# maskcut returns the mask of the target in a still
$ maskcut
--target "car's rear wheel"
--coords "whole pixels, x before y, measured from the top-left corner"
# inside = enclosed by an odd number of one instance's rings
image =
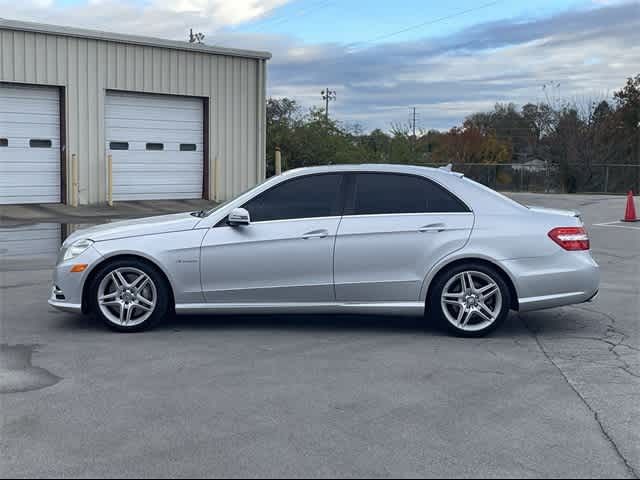
[[[428,314],[434,315],[440,324],[456,335],[467,337],[478,337],[486,335],[500,326],[508,315],[511,303],[509,288],[501,274],[489,266],[479,263],[460,264],[449,269],[435,279],[430,296]]]
[[[102,268],[94,277],[91,288],[90,296],[92,309],[99,318],[111,329],[121,332],[133,332],[147,329],[155,325],[166,316],[169,308],[169,291],[163,276],[152,266],[142,261],[135,259],[114,261]]]

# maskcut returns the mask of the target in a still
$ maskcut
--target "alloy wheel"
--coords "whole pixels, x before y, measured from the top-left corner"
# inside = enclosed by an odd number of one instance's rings
[[[464,271],[453,276],[444,286],[441,296],[441,308],[447,320],[455,327],[466,332],[476,332],[486,329],[496,322],[502,309],[502,293],[497,283],[487,274],[477,271]]]
[[[144,271],[130,267],[122,267],[114,270],[104,276],[98,288],[98,305],[103,315],[115,325],[123,327],[135,327],[145,322],[154,312],[157,302],[157,289],[152,279]]]

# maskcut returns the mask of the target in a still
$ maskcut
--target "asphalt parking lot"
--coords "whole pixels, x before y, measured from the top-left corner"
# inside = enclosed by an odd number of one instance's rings
[[[113,335],[93,320],[55,311],[46,305],[53,255],[34,256],[25,250],[22,259],[0,262],[0,343],[6,353],[31,354],[46,387],[34,391],[0,394],[0,476],[5,477],[487,477],[637,478],[640,470],[640,225],[612,224],[624,213],[624,197],[519,194],[515,197],[526,203],[581,210],[591,235],[593,254],[602,267],[602,291],[594,303],[526,314],[513,313],[505,326],[491,337],[477,340],[450,338],[421,319],[333,316],[238,317],[178,317],[147,334]],[[7,378],[0,362],[0,383]]]

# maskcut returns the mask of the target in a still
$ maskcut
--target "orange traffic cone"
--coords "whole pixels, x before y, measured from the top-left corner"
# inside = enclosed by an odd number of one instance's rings
[[[637,216],[636,213],[633,195],[633,191],[632,190],[628,192],[627,199],[627,204],[624,219],[621,221],[628,222],[639,222],[640,220]]]

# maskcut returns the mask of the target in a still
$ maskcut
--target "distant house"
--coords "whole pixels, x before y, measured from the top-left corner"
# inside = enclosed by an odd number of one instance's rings
[[[521,171],[533,173],[539,173],[547,171],[547,162],[537,158],[531,160],[520,164],[514,164],[511,168],[515,171]]]

